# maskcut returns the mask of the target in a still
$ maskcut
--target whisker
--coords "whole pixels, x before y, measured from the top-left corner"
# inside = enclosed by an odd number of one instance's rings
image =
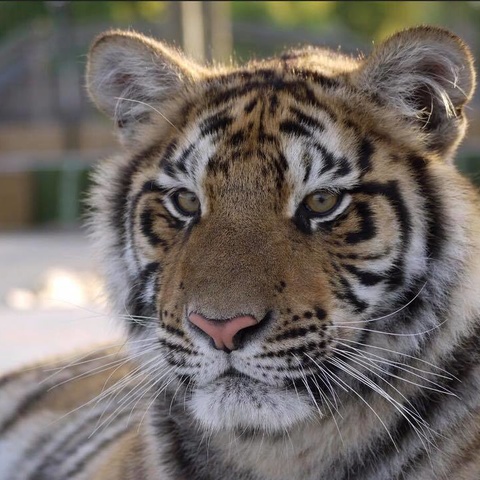
[[[309,394],[309,395],[313,402],[318,412],[319,416],[319,418],[323,418],[325,416],[324,415],[319,406],[308,384],[307,378],[304,370],[299,359],[297,358],[295,354],[291,355],[296,359],[299,365],[301,376],[302,381],[304,384]]]
[[[388,360],[380,359],[380,360],[367,357],[363,355],[363,352],[358,353],[356,352],[346,352],[342,350],[336,349],[334,346],[333,349],[339,352],[347,353],[358,358],[362,358],[370,363],[372,367],[379,369],[384,373],[394,378],[396,378],[419,387],[424,388],[441,393],[445,393],[447,395],[451,395],[456,397],[458,396],[441,385],[431,380],[409,370],[397,362],[390,363]],[[377,363],[379,363],[392,366],[407,373],[423,380],[439,388],[438,389],[422,385],[409,380],[398,376],[392,373],[386,371],[378,367]],[[349,348],[354,348],[347,345],[343,345]],[[338,343],[342,344],[342,342],[338,342]],[[375,366],[372,364],[373,362]]]
[[[84,364],[97,361],[113,356],[118,355],[123,347],[125,347],[129,343],[133,343],[127,339],[121,343],[117,344],[110,344],[104,345],[95,350],[89,352],[75,359],[71,362],[66,365],[59,367],[43,369],[43,371],[48,372],[54,372],[59,373],[64,370],[70,367],[75,367]],[[117,347],[119,347],[117,351],[104,355],[100,356],[96,356],[92,358],[87,360],[82,360],[85,358],[93,354],[95,351],[111,349]],[[40,384],[47,381],[55,375],[55,373],[39,382]],[[151,339],[145,339],[137,341],[140,343],[151,342]]]
[[[403,333],[383,332],[385,331],[367,329],[360,327],[354,327],[342,324],[343,323],[337,323],[333,325],[326,325],[327,328],[338,328],[354,330],[373,333],[381,334],[390,336],[403,337],[410,337],[414,336],[425,335],[433,331],[438,329],[447,322],[447,318],[433,327],[427,330],[421,332],[411,333]]]
[[[337,396],[330,383],[329,381],[327,387],[329,391],[332,396],[334,403],[332,406],[337,413],[341,418],[343,418],[339,411],[337,401]],[[324,373],[324,368],[319,364],[307,353],[305,353],[305,356],[311,360],[318,368],[319,370],[318,374],[319,373],[323,375],[325,372]],[[320,392],[320,388],[318,384],[317,383],[317,388],[319,388],[319,394]],[[326,395],[325,394],[325,399],[328,399]]]
[[[424,444],[423,439],[430,443],[431,441],[426,435],[415,426],[409,416],[413,415],[410,410],[396,400],[377,384],[372,381],[358,370],[345,362],[338,358],[329,360],[340,369],[376,392],[392,405],[409,424],[417,434],[424,448],[426,449],[426,445]],[[431,428],[422,420],[420,423],[427,428]]]
[[[339,385],[339,382],[344,385],[347,389],[359,398],[372,412],[379,421],[385,430],[393,445],[397,452],[399,453],[400,451],[397,444],[393,438],[389,430],[386,425],[382,419],[371,405],[357,392],[343,380],[332,372],[328,372],[328,374],[337,385]],[[338,367],[342,370],[342,368]]]
[[[370,369],[368,364],[360,359],[344,354],[344,352],[337,352],[337,354],[342,356],[346,359],[349,360],[359,366],[365,368],[369,372],[385,383],[403,398],[412,409],[411,413],[410,409],[399,403],[399,404],[408,411],[414,416],[426,425],[427,427],[428,425],[423,419],[418,411],[403,393],[393,385],[389,381]],[[347,365],[354,370],[358,375],[362,377],[362,384],[365,379],[372,383],[373,385],[377,385],[379,389],[380,389],[388,395],[380,386],[370,379],[357,369],[345,362],[343,362],[347,367]],[[397,402],[396,400],[393,401]]]
[[[142,369],[142,366],[138,366],[137,368],[127,374],[116,382],[106,390],[104,390],[107,382],[105,382],[101,392],[93,398],[72,410],[57,418],[54,422],[59,421],[66,417],[83,408],[94,403],[97,405],[103,399],[112,394],[117,390],[121,391],[122,388],[129,383],[133,381],[135,377],[141,377],[144,373]],[[127,358],[124,363],[117,367],[115,370],[117,370],[127,363],[131,358]]]
[[[129,383],[135,378],[142,376],[146,376],[147,372],[149,372],[150,364],[158,361],[163,362],[163,358],[153,358],[143,364],[139,365],[131,372],[125,376],[118,382],[116,382],[113,386],[106,390],[104,395],[99,397],[96,403],[98,403],[109,395],[117,391],[115,395],[110,401],[109,403],[115,399],[121,391],[122,388]],[[104,388],[108,380],[108,378],[104,385]],[[105,408],[106,410],[108,407],[108,403]]]
[[[320,387],[317,382],[315,375],[312,375],[313,380],[322,399],[326,405],[329,411],[330,415],[333,420],[337,430],[339,434],[339,437],[343,446],[345,447],[345,443],[342,435],[335,415],[330,407],[328,399],[326,395],[322,392]],[[306,354],[319,368],[320,372],[324,371],[311,357]],[[334,407],[334,409],[339,416],[343,418],[340,414],[337,408]],[[307,388],[308,384],[305,377],[304,383]],[[303,366],[302,368],[301,362],[299,365],[303,372]]]
[[[121,358],[123,359],[116,360],[107,364],[103,364],[97,367],[82,373],[69,378],[54,385],[47,390],[50,391],[63,385],[70,382],[96,374],[101,373],[119,364],[126,364],[129,360],[125,358]]]
[[[122,411],[128,408],[131,404],[138,399],[134,396],[140,394],[137,386],[136,392],[133,396],[131,391],[128,395],[129,399],[128,403],[124,398],[120,401],[116,409],[108,416],[103,421],[98,423],[90,435],[90,437],[94,435],[97,431],[103,428],[107,428],[115,418]],[[150,390],[156,385],[160,383],[165,377],[175,369],[172,367],[165,372],[157,379],[148,388],[144,390],[138,401]],[[160,394],[164,388],[162,387]],[[154,398],[158,398],[157,394]],[[144,417],[143,415],[142,421]]]
[[[397,314],[399,313],[413,303],[419,296],[425,288],[427,284],[426,280],[416,295],[404,305],[393,312],[376,318],[365,320],[343,322],[343,324],[349,324],[368,323],[377,321],[382,320]]]
[[[162,393],[163,393],[173,380],[175,380],[176,376],[172,375],[170,379],[158,392],[147,407],[142,417],[138,427],[138,432],[150,408],[160,395]],[[172,367],[172,368],[169,372],[173,371],[175,367]]]
[[[443,372],[447,374],[447,375],[443,377],[447,378],[456,379],[454,380],[461,381],[458,378],[447,370],[425,360],[403,352],[399,352],[394,350],[383,347],[372,345],[367,345],[363,343],[353,340],[342,338],[342,341],[345,342],[352,343],[357,345],[384,351],[405,357],[427,365],[433,368]],[[439,374],[435,374],[439,376],[444,376]]]
[[[118,101],[127,101],[139,104],[146,106],[150,108],[157,113],[179,133],[180,133],[180,131],[164,114],[157,109],[151,105],[145,102],[139,100],[124,98],[126,97],[113,97]]]
[[[119,390],[115,396],[111,399],[109,403],[115,399],[118,395],[125,384],[129,382],[136,376],[144,375],[148,379],[149,374],[156,371],[160,367],[165,365],[168,361],[168,357],[172,355],[172,353],[166,354],[168,355],[163,354],[158,356],[153,357],[144,363],[139,365],[131,372],[122,379],[121,383],[118,387],[113,389],[111,393],[112,393],[117,389]],[[155,351],[157,349],[154,348],[145,352],[143,351],[138,353],[136,356],[141,356]],[[114,384],[111,388],[116,386]],[[101,400],[101,397],[97,402]],[[107,389],[106,393],[109,391]]]

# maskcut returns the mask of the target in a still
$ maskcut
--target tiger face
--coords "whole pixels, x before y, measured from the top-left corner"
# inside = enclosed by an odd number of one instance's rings
[[[91,49],[88,75],[89,91],[99,107],[114,118],[127,154],[100,165],[94,195],[94,233],[104,251],[111,297],[119,313],[126,315],[132,347],[159,392],[172,388],[198,423],[210,430],[249,429],[276,433],[328,415],[336,399],[356,392],[358,380],[369,375],[365,365],[350,362],[359,349],[389,360],[392,351],[414,356],[439,324],[438,309],[446,308],[444,291],[456,282],[465,236],[455,228],[462,182],[450,161],[464,129],[463,107],[472,94],[474,78],[470,53],[459,39],[440,29],[423,27],[399,33],[377,48],[372,55],[363,61],[320,49],[306,49],[242,67],[208,69],[195,65],[160,43],[133,33],[113,32],[100,37]]]

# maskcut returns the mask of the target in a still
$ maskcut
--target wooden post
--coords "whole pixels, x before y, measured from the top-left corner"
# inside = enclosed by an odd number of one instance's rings
[[[200,62],[204,62],[206,56],[205,53],[205,31],[203,10],[201,1],[180,1],[182,30],[182,42],[185,53],[189,56]]]
[[[230,1],[205,1],[206,17],[207,58],[209,61],[228,62],[231,58],[233,47],[232,25],[231,18],[231,8]]]
[[[176,38],[181,44],[184,51],[187,55],[200,62],[210,61],[228,61],[232,53],[232,29],[230,5],[230,1],[208,1],[204,2],[196,1],[177,1],[169,3],[171,23],[175,25]]]

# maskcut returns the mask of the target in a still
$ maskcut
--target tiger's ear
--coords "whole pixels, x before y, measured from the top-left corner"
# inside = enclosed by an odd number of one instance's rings
[[[168,122],[168,117],[162,112],[164,104],[173,98],[200,74],[200,68],[182,57],[179,53],[157,41],[132,32],[112,31],[101,35],[94,41],[88,56],[86,79],[88,92],[98,108],[114,120],[123,143],[128,145],[135,142],[143,126],[151,121],[153,115],[164,116],[164,120]]]
[[[406,120],[420,127],[427,136],[427,149],[441,153],[445,153],[454,148],[463,135],[465,124],[463,116],[463,108],[473,95],[475,83],[475,72],[473,66],[473,58],[469,49],[457,36],[442,28],[422,26],[405,30],[394,35],[378,46],[366,60],[355,75],[355,82],[363,89],[371,92],[398,111]]]

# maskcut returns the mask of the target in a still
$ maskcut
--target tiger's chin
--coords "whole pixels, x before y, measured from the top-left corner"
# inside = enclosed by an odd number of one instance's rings
[[[213,431],[238,430],[272,434],[281,433],[287,431],[294,426],[306,421],[314,415],[311,403],[305,395],[262,383],[250,377],[242,376],[224,376],[206,385],[197,387],[193,392],[187,404],[188,408],[195,418],[206,430]]]

